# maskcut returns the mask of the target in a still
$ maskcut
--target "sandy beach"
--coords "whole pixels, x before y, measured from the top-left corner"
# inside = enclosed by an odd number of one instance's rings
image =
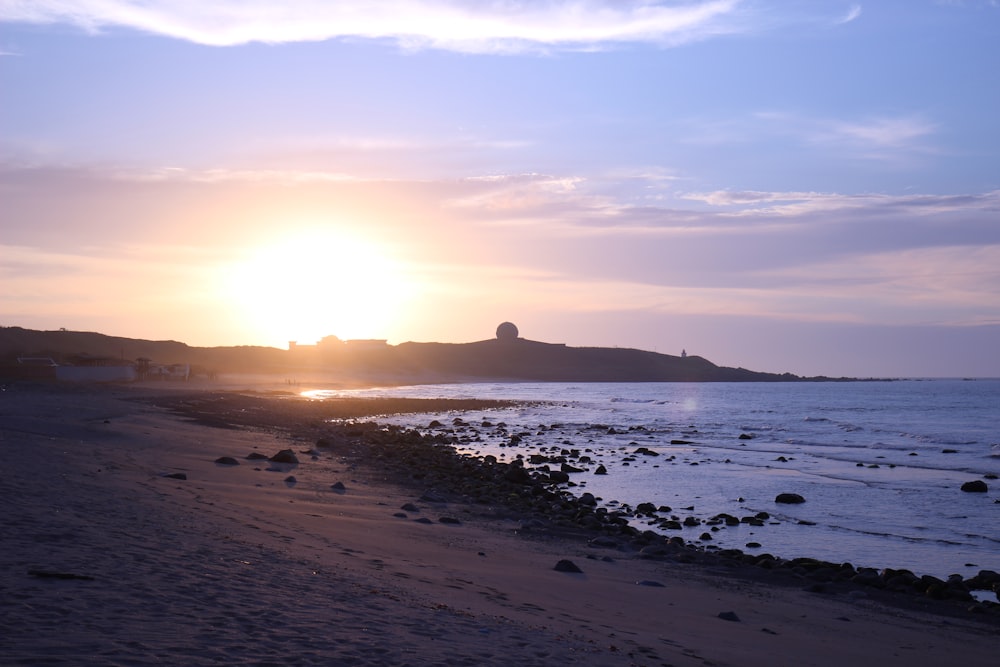
[[[184,395],[146,387],[79,387],[10,384],[0,394],[0,492],[6,511],[0,534],[0,664],[9,665],[589,665],[925,665],[988,664],[995,659],[1000,620],[996,613],[964,613],[955,605],[896,602],[861,590],[826,592],[701,563],[648,559],[554,531],[532,530],[501,509],[437,497],[390,474],[356,445],[337,441],[318,448],[313,433],[326,414],[314,405],[285,394],[260,394],[247,404],[220,402],[198,402],[198,418],[177,413]],[[334,410],[347,419],[411,406],[344,400]],[[269,461],[282,450],[292,450],[299,463]],[[570,561],[580,572],[559,571],[560,561]]]

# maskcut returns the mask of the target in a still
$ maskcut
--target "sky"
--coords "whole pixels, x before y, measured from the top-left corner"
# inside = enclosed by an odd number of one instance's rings
[[[996,0],[482,0],[371,0],[366,2],[238,0],[0,0],[0,326],[80,330],[204,346],[305,344],[324,336],[466,343],[493,337],[497,324],[510,320],[530,340],[700,355],[720,365],[805,375],[872,377],[1000,377],[1000,3]]]

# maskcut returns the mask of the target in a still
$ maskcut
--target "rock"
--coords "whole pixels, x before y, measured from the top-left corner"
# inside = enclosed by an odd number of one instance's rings
[[[523,466],[515,465],[509,465],[507,470],[504,474],[504,480],[517,484],[529,484],[531,481],[531,477],[527,470],[524,469]]]
[[[750,434],[746,433],[741,433],[741,434],[738,439],[741,440],[748,440],[753,439],[754,436]]]
[[[424,517],[420,517],[420,518],[413,520],[417,523],[427,524],[431,524],[433,523],[430,518]]]
[[[299,461],[293,451],[289,449],[283,449],[269,458],[270,462],[281,463],[298,464]]]
[[[439,518],[439,522],[443,524],[454,525],[460,525],[461,521],[456,518],[445,516]]]
[[[608,475],[606,467],[602,464],[595,469],[594,475]]]
[[[636,581],[636,585],[650,587],[665,587],[664,584],[657,581],[649,580]]]
[[[420,512],[419,508],[413,503],[407,503],[399,508],[407,512]]]
[[[424,502],[439,503],[446,503],[448,498],[434,489],[427,489],[418,499]]]
[[[974,480],[962,484],[961,491],[965,492],[984,493],[988,491],[988,486],[983,480]]]
[[[672,439],[670,442],[671,445],[687,445],[694,444],[692,441],[680,439]]]
[[[235,458],[227,456],[216,458],[215,463],[220,465],[235,466],[239,465],[239,462]]]
[[[740,619],[735,612],[728,611],[718,613],[718,618],[728,621],[735,622],[740,622]]]
[[[187,480],[187,474],[180,472],[174,473],[165,474],[164,477],[172,479],[183,480]]]
[[[344,484],[340,481],[339,481],[331,485],[331,490],[338,493],[342,494],[346,492],[346,488]]]
[[[611,537],[599,536],[589,541],[590,545],[595,547],[612,548],[616,549],[621,547],[620,546],[619,542]]]
[[[297,480],[295,476],[291,475],[287,476],[284,481],[286,484],[293,485],[297,483]]]
[[[582,571],[576,564],[571,561],[566,559],[562,559],[557,562],[553,569],[558,572],[573,573],[582,573]]]
[[[804,497],[798,494],[792,493],[781,493],[776,496],[775,501],[776,503],[793,504],[797,504],[804,503],[805,501]]]
[[[265,460],[269,458],[265,455],[257,452],[252,452],[245,457],[248,460]]]

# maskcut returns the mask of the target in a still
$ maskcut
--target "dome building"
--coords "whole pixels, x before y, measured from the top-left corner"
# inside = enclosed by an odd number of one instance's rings
[[[517,340],[519,336],[518,328],[512,322],[503,322],[496,328],[496,337],[499,342],[509,342]]]

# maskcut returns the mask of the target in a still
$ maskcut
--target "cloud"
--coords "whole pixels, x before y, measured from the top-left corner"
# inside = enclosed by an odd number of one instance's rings
[[[894,196],[874,193],[853,195],[836,193],[796,192],[733,191],[724,190],[700,193],[682,193],[679,198],[705,203],[713,207],[725,209],[725,214],[736,216],[762,215],[771,216],[792,216],[848,210],[872,215],[889,213],[916,216],[938,215],[963,211],[987,214],[1000,210],[1000,191],[963,195],[914,195]]]
[[[978,246],[962,245],[904,249],[839,257],[830,261],[766,272],[782,284],[795,285],[817,304],[853,303],[852,311],[869,323],[888,324],[978,325],[1000,320],[1000,244]]]
[[[849,8],[847,13],[841,18],[836,21],[837,26],[838,25],[849,23],[857,19],[862,13],[862,8],[860,4],[854,4]]]
[[[611,43],[642,42],[669,46],[737,30],[735,19],[742,0],[691,0],[672,2],[633,0],[514,0],[470,3],[459,0],[383,0],[379,2],[325,2],[321,0],[302,0],[277,3],[270,0],[223,0],[179,3],[168,0],[6,0],[0,7],[0,19],[36,23],[67,23],[95,32],[107,27],[126,27],[208,45],[227,46],[252,42],[278,43],[346,38],[389,39],[411,48],[437,48],[469,52],[504,52],[553,48],[585,48]]]
[[[936,128],[934,124],[922,119],[910,117],[898,118],[877,118],[862,122],[840,122],[832,124],[830,129],[835,139],[849,139],[878,148],[897,148],[911,146],[918,140],[933,133]]]

